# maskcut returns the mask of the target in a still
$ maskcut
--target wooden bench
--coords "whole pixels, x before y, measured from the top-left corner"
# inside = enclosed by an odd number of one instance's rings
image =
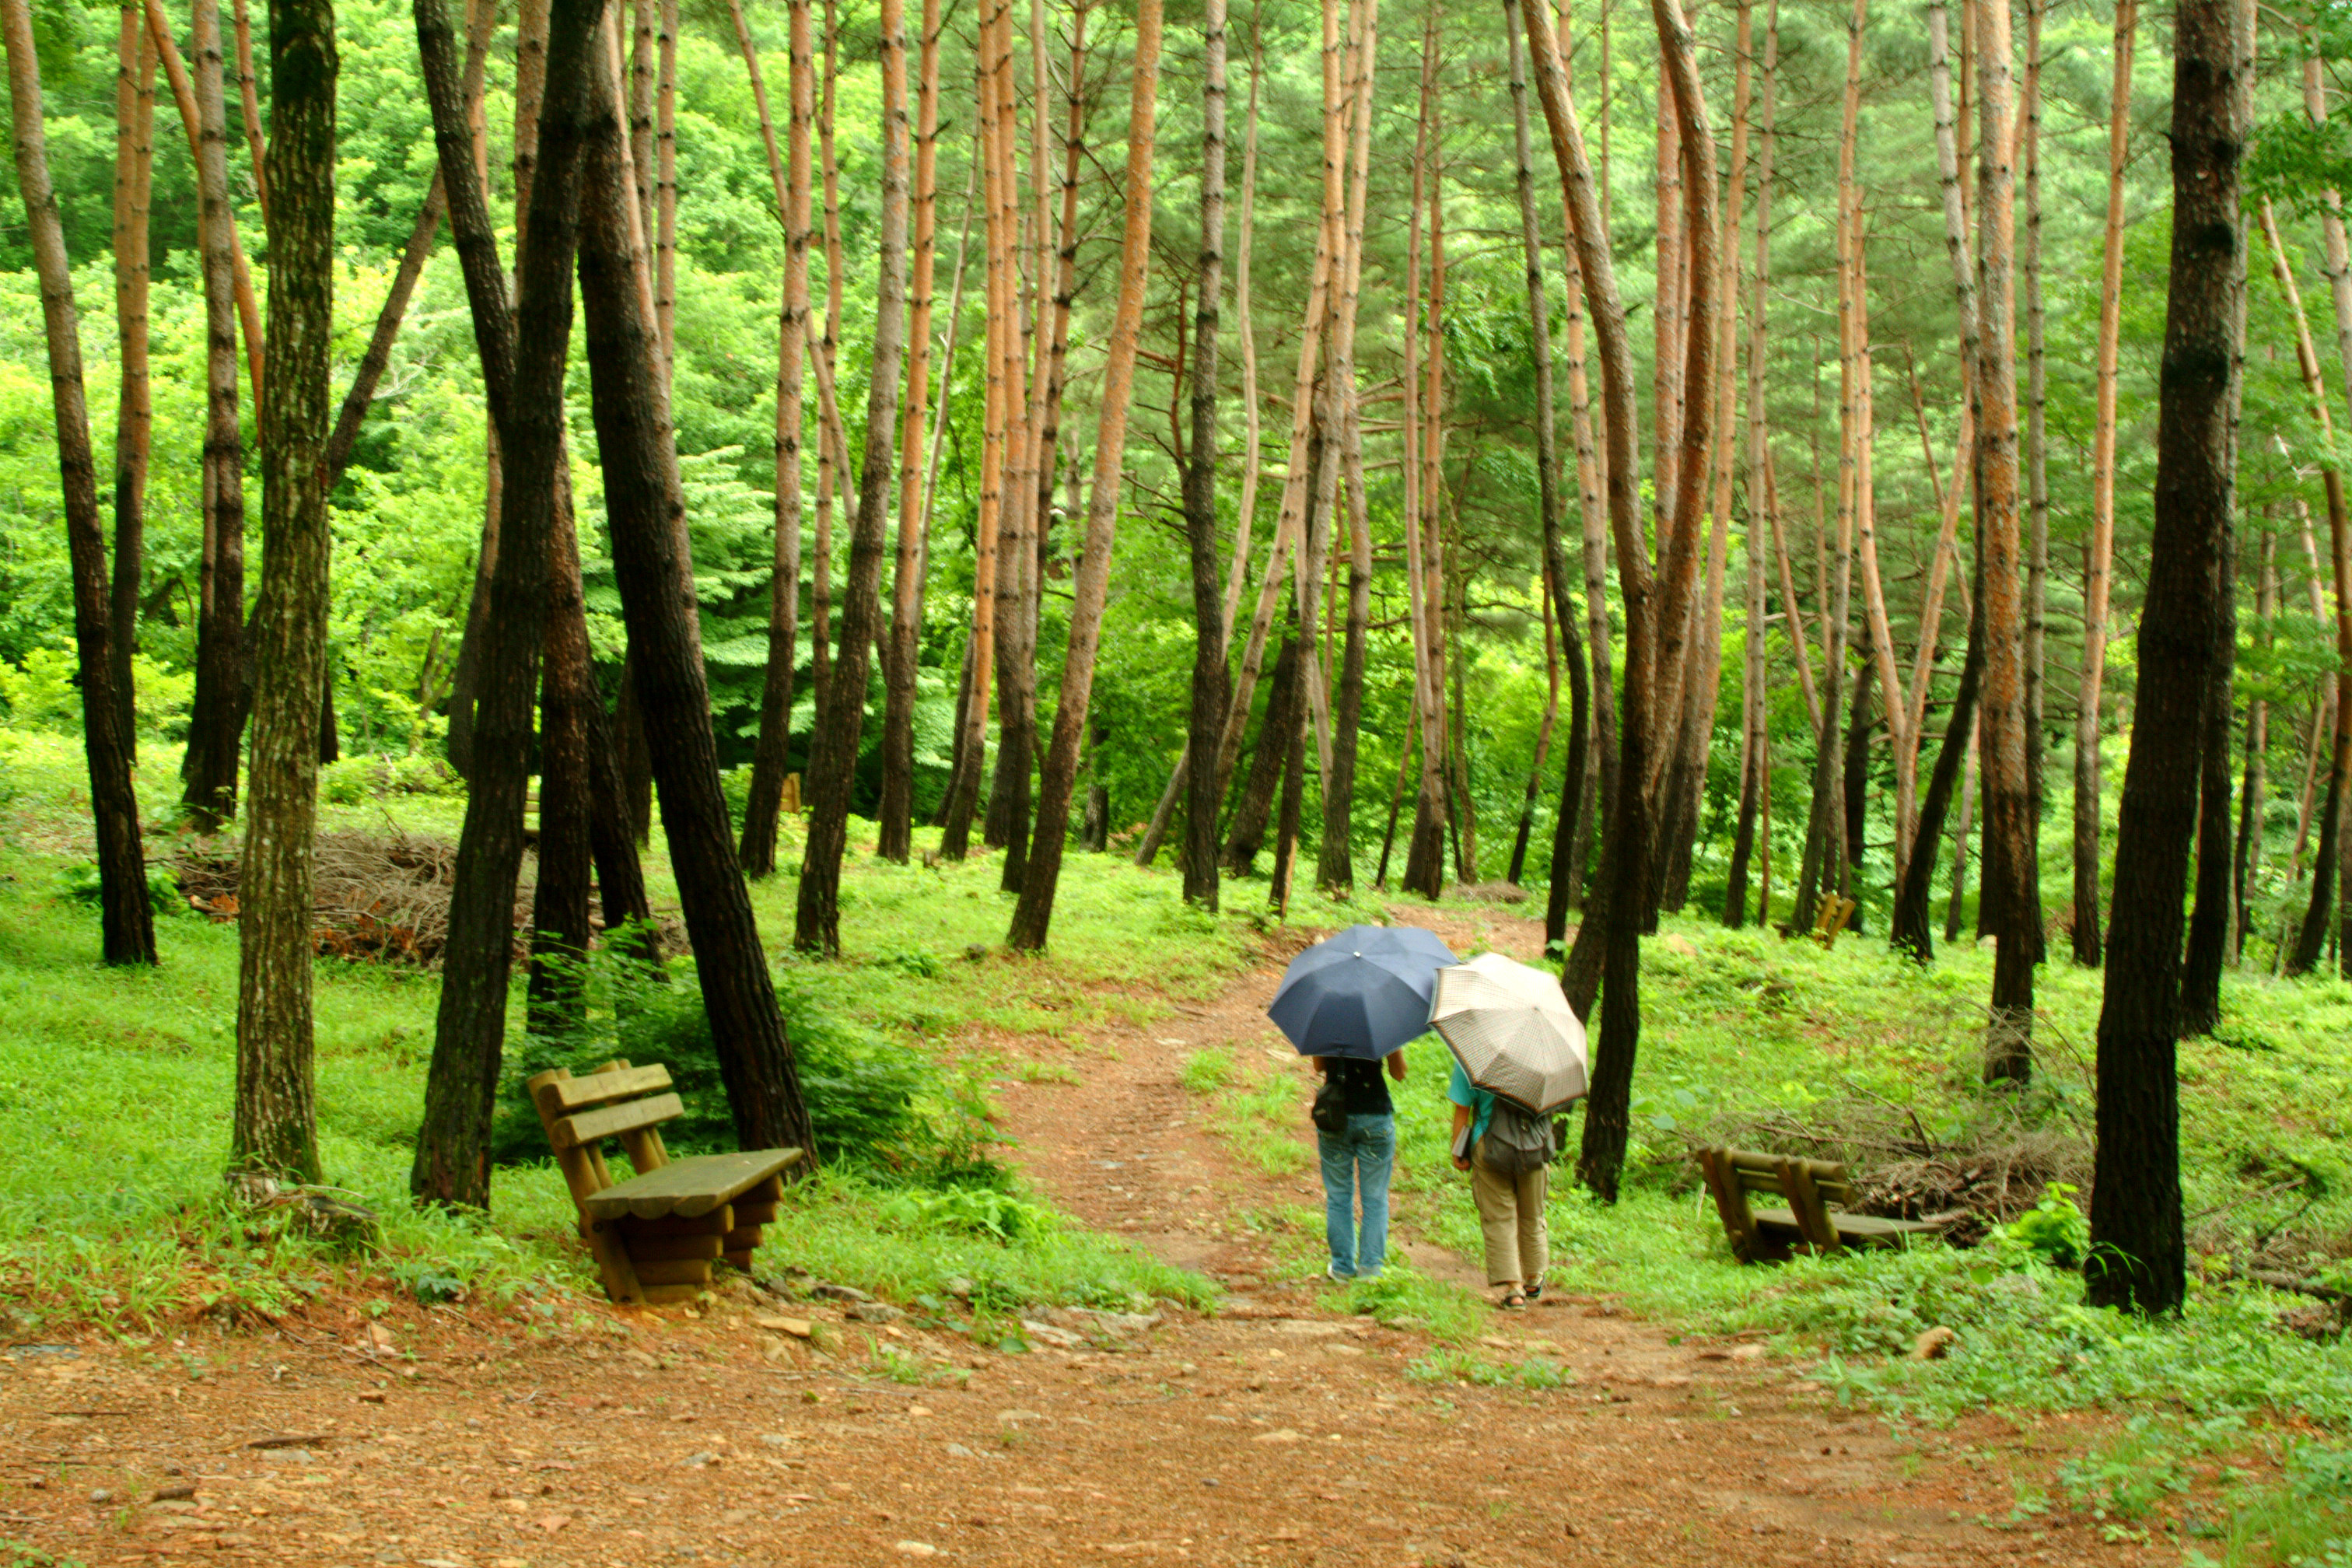
[[[1801,1247],[1819,1253],[1835,1253],[1846,1247],[1895,1247],[1910,1236],[1935,1232],[1933,1224],[1843,1213],[1829,1205],[1849,1202],[1853,1191],[1843,1163],[1717,1148],[1699,1150],[1696,1159],[1735,1255],[1744,1263],[1783,1259]],[[1748,1201],[1750,1193],[1780,1197],[1787,1206],[1757,1208]]]
[[[526,1084],[578,1210],[581,1231],[595,1257],[608,1295],[615,1301],[656,1303],[688,1300],[709,1287],[714,1262],[722,1259],[745,1269],[782,1197],[782,1173],[804,1157],[799,1148],[703,1155],[672,1162],[656,1128],[684,1111],[667,1068],[616,1060],[579,1078],[562,1068],[532,1076]],[[616,1184],[607,1171],[601,1146],[617,1139],[638,1173]]]
[[[1830,893],[1822,896],[1815,926],[1810,935],[1826,949],[1833,948],[1836,938],[1846,927],[1857,908],[1855,900]]]

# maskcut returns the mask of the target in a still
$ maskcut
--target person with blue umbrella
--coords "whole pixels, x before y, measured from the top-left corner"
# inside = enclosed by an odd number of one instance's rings
[[[1407,1071],[1402,1047],[1426,1031],[1437,971],[1458,962],[1436,937],[1423,929],[1356,925],[1305,951],[1289,965],[1267,1014],[1301,1054],[1316,1059],[1324,1078],[1313,1109],[1327,1203],[1328,1277],[1339,1284],[1379,1275],[1384,1264],[1395,1144],[1394,1108],[1381,1073],[1400,1082]]]

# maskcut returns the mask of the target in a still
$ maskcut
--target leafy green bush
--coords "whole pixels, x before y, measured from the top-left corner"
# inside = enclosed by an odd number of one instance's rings
[[[986,1157],[987,1132],[972,1096],[947,1080],[934,1063],[828,1010],[815,994],[818,980],[787,968],[777,976],[777,994],[810,1111],[818,1161],[943,1186],[1001,1187],[1003,1170]],[[737,1146],[717,1053],[691,959],[677,961],[657,973],[606,947],[596,950],[584,969],[588,1026],[576,1037],[530,1036],[508,1054],[493,1148],[499,1163],[520,1163],[546,1159],[543,1133],[523,1086],[530,1076],[559,1067],[582,1075],[614,1058],[667,1066],[687,1111],[662,1128],[664,1142],[677,1153],[731,1150]]]
[[[894,1194],[882,1204],[882,1214],[891,1223],[905,1230],[938,1230],[988,1237],[1006,1244],[1052,1227],[1055,1221],[1050,1210],[1001,1190],[967,1186],[933,1190],[909,1190]]]
[[[2061,1268],[2079,1268],[2091,1249],[2089,1221],[2072,1199],[2077,1188],[2071,1184],[2053,1182],[2045,1184],[2044,1195],[2036,1205],[2002,1228],[2007,1237]]]
[[[332,804],[350,805],[394,795],[463,796],[464,783],[441,758],[415,753],[394,755],[368,755],[345,758],[321,767],[320,782],[320,797]]]
[[[170,870],[151,862],[146,868],[148,900],[152,910],[157,915],[171,915],[184,912],[187,906]],[[80,902],[96,905],[102,898],[102,879],[97,864],[85,861],[69,864],[59,874],[59,884],[66,896]]]

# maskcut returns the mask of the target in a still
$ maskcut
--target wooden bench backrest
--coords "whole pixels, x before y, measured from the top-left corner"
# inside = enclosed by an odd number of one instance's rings
[[[1783,1197],[1804,1240],[1819,1251],[1836,1252],[1842,1245],[1829,1213],[1829,1201],[1849,1202],[1853,1190],[1843,1163],[1721,1149],[1701,1150],[1696,1158],[1735,1250],[1743,1261],[1755,1261],[1769,1250],[1748,1198],[1751,1192]]]
[[[636,1068],[625,1060],[616,1060],[577,1079],[563,1068],[533,1076],[526,1085],[575,1203],[613,1184],[599,1146],[607,1139],[619,1139],[637,1173],[643,1174],[670,1163],[657,1126],[682,1114],[682,1100],[670,1089],[671,1077],[661,1064]]]

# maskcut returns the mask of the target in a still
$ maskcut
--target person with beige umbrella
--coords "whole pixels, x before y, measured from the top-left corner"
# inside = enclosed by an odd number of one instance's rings
[[[1550,1118],[1589,1089],[1589,1063],[1584,1031],[1552,976],[1497,953],[1486,953],[1437,973],[1429,1021],[1455,1058],[1446,1094],[1454,1108],[1452,1150],[1456,1169],[1469,1173],[1482,1226],[1487,1278],[1504,1310],[1520,1310],[1541,1293],[1548,1258],[1547,1203],[1549,1167],[1557,1154]]]

